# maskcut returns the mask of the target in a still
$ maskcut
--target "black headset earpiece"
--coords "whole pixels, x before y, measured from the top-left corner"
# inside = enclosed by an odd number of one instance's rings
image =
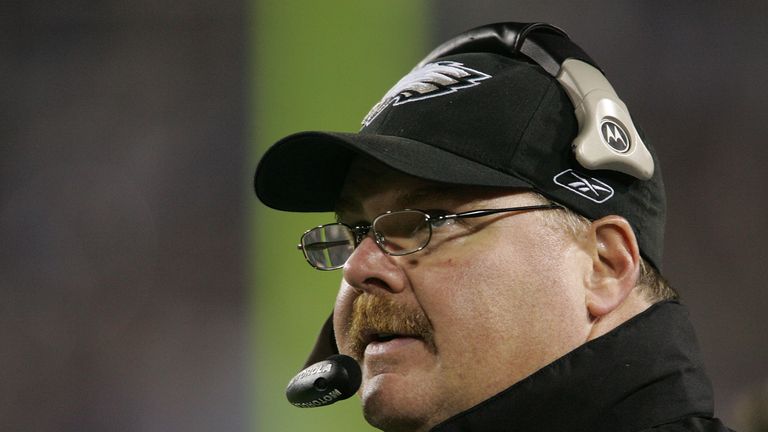
[[[577,161],[585,168],[593,170],[605,169],[621,172],[643,180],[651,179],[654,171],[654,163],[651,155],[640,137],[627,109],[594,61],[559,28],[545,23],[520,23],[508,22],[487,25],[467,31],[443,43],[426,56],[416,67],[420,67],[443,57],[455,54],[477,52],[493,53],[509,57],[523,56],[537,64],[556,79],[564,89],[573,104],[580,132],[571,144]]]

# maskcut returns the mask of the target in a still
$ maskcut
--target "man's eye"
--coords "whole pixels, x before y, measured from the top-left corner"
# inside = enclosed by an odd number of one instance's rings
[[[446,219],[441,217],[451,213],[443,210],[430,210],[427,212],[430,216],[431,220],[431,225],[435,228],[441,227],[454,224],[456,221],[456,219],[450,218]]]
[[[437,228],[454,224],[456,221],[456,219],[436,219],[432,221],[432,226],[436,228]]]

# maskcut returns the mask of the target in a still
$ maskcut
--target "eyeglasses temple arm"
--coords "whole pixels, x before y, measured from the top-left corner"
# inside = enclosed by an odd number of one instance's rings
[[[546,204],[517,207],[496,209],[483,209],[475,210],[453,214],[439,216],[438,219],[470,218],[483,216],[505,212],[534,210],[543,209],[557,209],[562,208],[559,204]]]

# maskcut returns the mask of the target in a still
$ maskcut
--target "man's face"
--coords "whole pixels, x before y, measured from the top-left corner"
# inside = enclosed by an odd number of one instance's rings
[[[368,235],[345,264],[334,314],[334,326],[340,351],[358,359],[364,372],[361,393],[366,419],[383,430],[426,430],[449,417],[471,407],[506,388],[587,341],[590,320],[585,304],[585,275],[592,261],[569,234],[544,222],[544,211],[502,213],[474,219],[465,219],[434,228],[432,240],[424,250],[405,256],[387,256]],[[376,163],[358,160],[353,164],[343,191],[338,211],[341,221],[351,225],[366,223],[386,211],[409,208],[452,212],[540,204],[532,194],[521,191],[448,186],[400,174]]]

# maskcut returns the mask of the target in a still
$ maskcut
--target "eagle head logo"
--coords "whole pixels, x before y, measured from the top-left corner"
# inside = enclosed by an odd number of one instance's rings
[[[397,82],[371,110],[362,121],[363,127],[367,126],[383,111],[390,106],[395,106],[450,94],[462,89],[479,85],[481,81],[492,77],[488,74],[469,68],[460,63],[452,61],[441,61],[433,63],[429,63],[416,68]]]

